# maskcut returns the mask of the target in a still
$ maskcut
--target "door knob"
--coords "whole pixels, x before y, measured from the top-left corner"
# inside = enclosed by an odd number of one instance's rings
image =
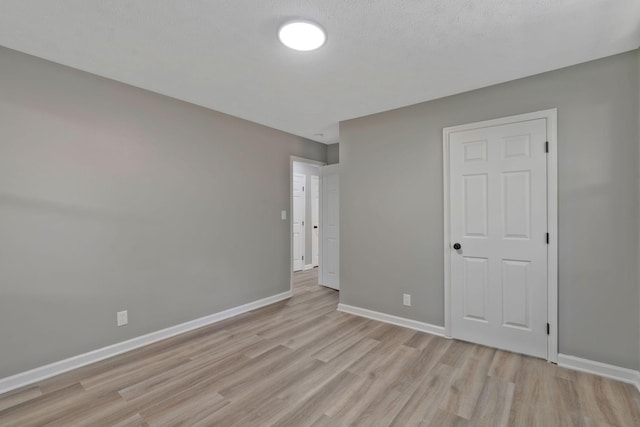
[[[454,243],[453,248],[456,250],[460,250],[462,246],[461,245],[460,243]]]

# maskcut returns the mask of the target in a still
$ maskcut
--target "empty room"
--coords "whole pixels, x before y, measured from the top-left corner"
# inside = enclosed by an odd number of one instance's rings
[[[180,1],[158,0],[1,0],[0,5],[0,426],[544,426],[640,426],[640,2],[636,0],[358,0]]]

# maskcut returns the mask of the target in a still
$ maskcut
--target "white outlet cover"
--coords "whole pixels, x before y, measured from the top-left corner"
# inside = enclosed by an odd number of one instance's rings
[[[286,220],[287,218],[287,212],[286,210],[282,210],[281,213],[281,218],[282,220]]]
[[[403,294],[403,304],[406,306],[411,306],[411,295],[409,294]]]
[[[127,310],[123,311],[117,312],[117,326],[122,326],[128,324],[128,311]]]

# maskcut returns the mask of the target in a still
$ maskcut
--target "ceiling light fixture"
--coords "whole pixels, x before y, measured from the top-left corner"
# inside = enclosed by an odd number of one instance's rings
[[[288,22],[281,26],[278,32],[278,38],[284,45],[292,49],[300,51],[311,51],[320,48],[326,41],[326,33],[319,25],[309,21],[296,20]]]

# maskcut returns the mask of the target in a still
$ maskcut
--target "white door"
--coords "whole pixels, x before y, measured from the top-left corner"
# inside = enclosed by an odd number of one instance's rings
[[[322,214],[321,219],[321,252],[320,267],[321,273],[319,274],[320,284],[338,290],[339,288],[339,184],[338,165],[329,165],[321,168],[322,184],[322,193],[321,204]]]
[[[312,266],[316,268],[319,264],[319,187],[320,189],[319,180],[319,176],[311,176],[311,197],[312,219]]]
[[[305,217],[305,184],[306,176],[303,174],[299,174],[293,173],[293,212],[292,217],[293,227],[293,270],[298,271],[302,270],[304,265],[305,237],[304,221]]]
[[[547,358],[547,231],[547,120],[536,119],[449,133],[450,235],[451,333],[455,338],[543,358]]]

